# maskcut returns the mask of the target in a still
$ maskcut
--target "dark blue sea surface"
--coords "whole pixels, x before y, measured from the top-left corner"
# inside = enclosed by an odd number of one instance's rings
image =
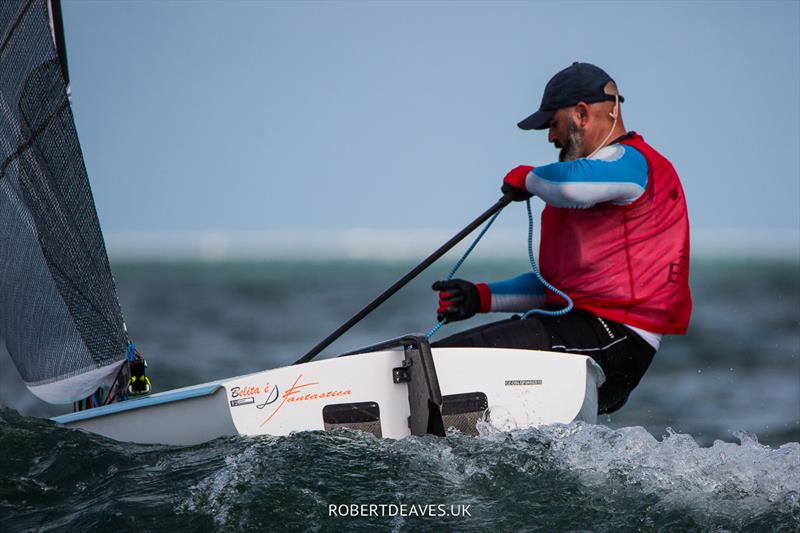
[[[349,431],[301,433],[287,437],[231,437],[189,447],[128,444],[64,428],[42,419],[69,411],[67,406],[48,406],[27,393],[6,353],[0,357],[0,531],[138,531],[289,530],[432,530],[621,531],[633,530],[800,531],[800,264],[795,260],[752,261],[704,260],[693,263],[691,278],[695,307],[689,335],[666,338],[647,374],[624,408],[594,425],[579,423],[522,429],[508,434],[483,426],[481,437],[412,438],[395,441]],[[411,267],[413,262],[329,261],[119,263],[112,265],[130,333],[145,356],[157,391],[289,364]],[[448,271],[444,263],[421,276],[325,353],[332,355],[411,331],[426,331],[434,322],[435,296],[428,286]],[[525,271],[525,262],[474,260],[459,275],[474,280],[502,279]],[[385,516],[329,517],[330,506],[345,514],[351,504],[383,505]],[[459,512],[459,516],[416,516],[426,504],[434,514]],[[457,331],[449,325],[438,336]],[[467,328],[489,318],[464,323]]]

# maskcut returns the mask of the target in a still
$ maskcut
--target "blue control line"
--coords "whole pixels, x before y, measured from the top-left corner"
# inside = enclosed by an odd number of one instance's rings
[[[544,287],[556,294],[565,300],[568,304],[563,308],[555,311],[540,309],[531,309],[524,314],[522,318],[527,318],[533,314],[537,314],[549,316],[560,316],[565,314],[573,309],[573,303],[571,299],[568,295],[545,280],[538,268],[533,252],[533,217],[529,198],[526,203],[529,224],[528,229],[528,254],[532,272]],[[498,216],[499,212],[490,219],[476,238],[463,255],[456,263],[450,272],[446,279],[451,280],[455,274],[486,233]],[[434,325],[425,336],[430,339],[434,334],[446,324],[445,319]]]

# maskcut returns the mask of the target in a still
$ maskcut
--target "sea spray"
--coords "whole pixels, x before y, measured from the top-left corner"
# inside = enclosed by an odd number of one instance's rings
[[[800,443],[788,443],[778,447],[761,446],[753,436],[738,432],[735,443],[719,441],[703,448],[689,435],[668,430],[659,440],[638,426],[615,429],[580,422],[507,432],[486,430],[477,439],[452,432],[446,437],[414,437],[401,440],[378,439],[366,433],[339,430],[332,433],[310,432],[283,437],[232,437],[188,447],[125,444],[20,415],[6,408],[0,410],[0,447],[15,451],[0,461],[0,516],[5,530],[115,530],[174,531],[229,528],[242,531],[271,529],[354,530],[438,528],[476,531],[488,528],[546,530],[581,529],[608,531],[657,528],[795,531],[800,525]],[[354,517],[328,516],[330,505],[416,505],[469,506],[470,516],[419,517],[394,515]]]

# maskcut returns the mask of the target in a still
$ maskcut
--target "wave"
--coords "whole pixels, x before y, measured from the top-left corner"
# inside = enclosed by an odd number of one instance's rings
[[[256,517],[279,521],[305,510],[308,527],[324,527],[330,517],[322,516],[329,507],[352,504],[470,505],[472,516],[458,525],[478,529],[502,526],[513,529],[526,527],[607,529],[653,527],[795,530],[800,524],[800,443],[788,443],[776,449],[759,444],[753,434],[735,433],[739,443],[718,441],[709,447],[700,447],[691,436],[670,431],[659,441],[641,427],[614,429],[577,422],[505,433],[484,427],[478,439],[451,433],[445,440],[429,437],[393,441],[345,431],[332,434],[308,433],[285,438],[247,439],[244,449],[226,457],[224,467],[193,485],[181,508],[189,513],[209,509],[218,525],[247,526]],[[254,487],[270,501],[271,512],[254,511],[249,507]],[[390,516],[395,528],[414,528],[421,518]],[[387,517],[365,517],[366,528],[386,524]],[[298,478],[286,478],[288,472],[298,472]]]
[[[800,525],[800,443],[788,443],[776,448],[760,444],[752,434],[736,433],[737,443],[717,441],[708,447],[699,446],[690,435],[669,431],[659,440],[640,427],[612,429],[599,425],[576,423],[504,432],[483,424],[478,439],[451,432],[446,438],[416,437],[396,441],[350,431],[300,433],[286,437],[232,437],[187,447],[124,444],[21,415],[0,407],[0,445],[7,455],[0,464],[0,520],[6,530],[189,530],[210,529],[261,530],[279,527],[287,529],[412,530],[422,527],[467,530],[501,529],[590,530],[672,529],[796,531]],[[467,509],[468,515],[425,517],[392,512],[390,505]],[[330,507],[355,505],[385,505],[383,515],[348,518],[329,516]]]

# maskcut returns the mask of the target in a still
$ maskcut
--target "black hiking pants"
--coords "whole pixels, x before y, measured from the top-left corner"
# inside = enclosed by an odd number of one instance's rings
[[[490,347],[558,351],[589,356],[596,361],[605,373],[606,380],[599,390],[598,413],[610,413],[622,407],[650,364],[655,354],[655,349],[633,331],[619,323],[598,317],[587,311],[575,309],[562,316],[533,315],[525,320],[517,316],[461,332],[433,343],[433,347]]]

